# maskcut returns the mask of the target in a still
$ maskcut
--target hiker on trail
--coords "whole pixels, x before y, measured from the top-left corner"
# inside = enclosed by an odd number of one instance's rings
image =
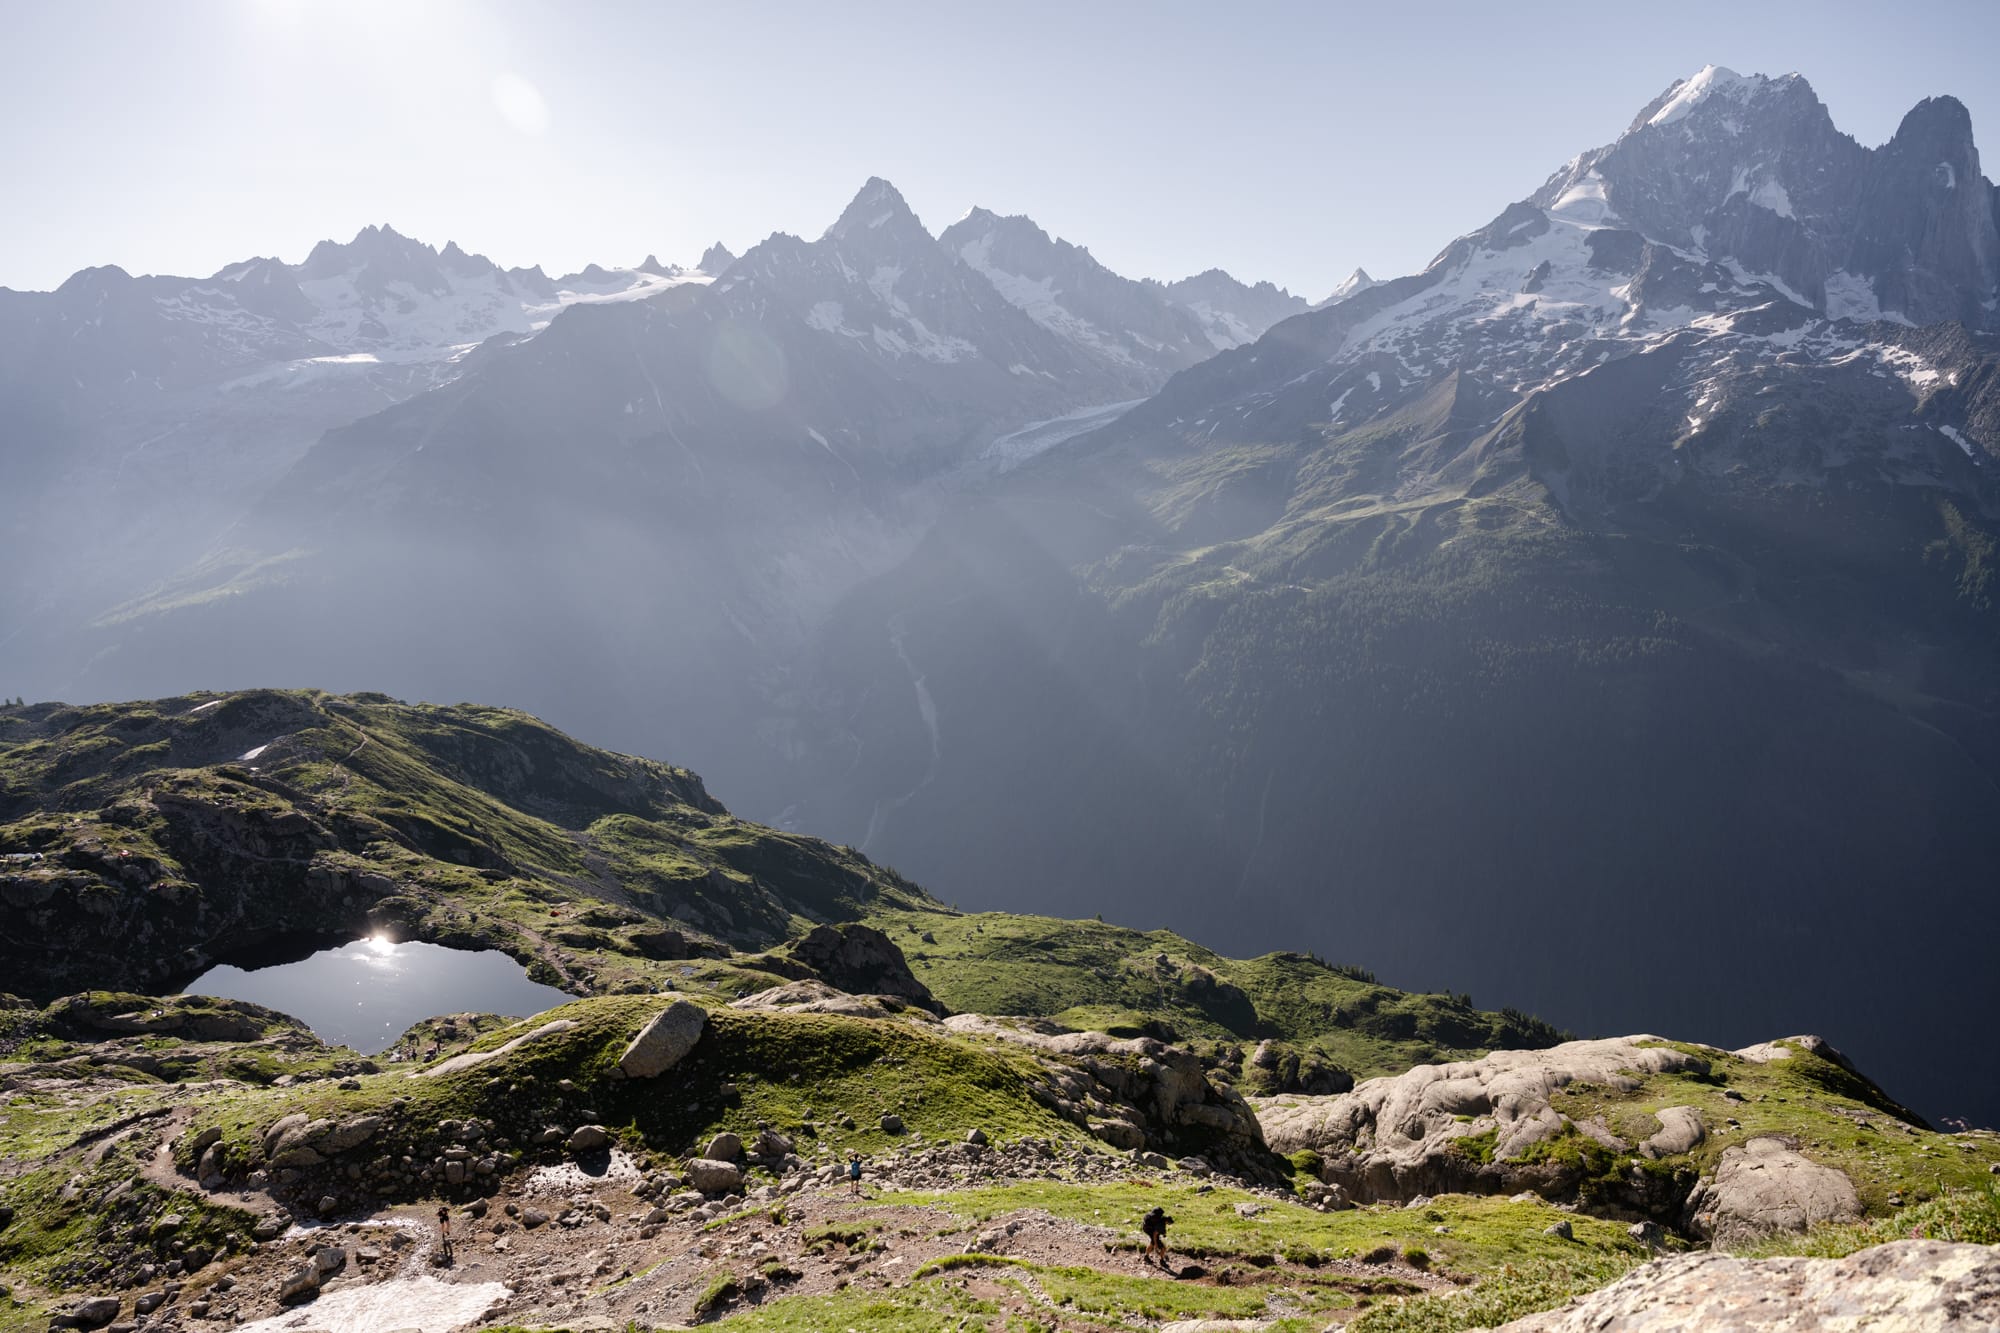
[[[847,1174],[850,1186],[849,1194],[857,1197],[861,1195],[862,1165],[858,1153],[850,1152],[847,1168]]]
[[[1156,1254],[1162,1269],[1169,1267],[1169,1258],[1164,1239],[1167,1227],[1175,1220],[1156,1205],[1142,1218],[1142,1230],[1149,1242],[1143,1257],[1144,1262],[1151,1263]]]
[[[448,1206],[441,1205],[436,1212],[441,1243],[441,1260],[446,1263],[451,1263],[454,1257]]]

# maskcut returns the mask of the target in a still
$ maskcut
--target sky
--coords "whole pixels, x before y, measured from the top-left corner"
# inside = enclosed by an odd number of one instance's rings
[[[816,237],[871,174],[891,179],[934,233],[975,205],[1029,216],[1127,276],[1169,279],[1217,266],[1319,299],[1357,265],[1382,278],[1420,269],[1450,238],[1481,225],[1576,153],[1612,140],[1651,97],[1710,62],[1746,73],[1804,73],[1843,130],[1878,145],[1921,97],[1949,92],[1968,104],[1982,143],[2000,142],[2000,5],[1989,0],[1615,3],[1128,3],[1124,0],[697,4],[519,0],[0,0],[0,287],[48,289],[87,265],[200,276],[253,254],[300,261],[316,241],[380,222],[441,247],[449,239],[507,265],[540,263],[551,274],[645,258],[690,264],[717,238],[739,252],[775,230]]]

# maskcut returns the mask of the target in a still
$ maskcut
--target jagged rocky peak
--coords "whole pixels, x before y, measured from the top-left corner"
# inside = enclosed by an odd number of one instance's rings
[[[497,267],[487,256],[465,251],[454,241],[449,241],[439,255],[439,261],[445,271],[455,276],[476,277],[498,272]]]
[[[845,245],[857,244],[867,248],[875,248],[921,237],[925,242],[932,239],[901,194],[891,183],[881,177],[870,177],[836,221],[825,232],[822,239]]]
[[[343,277],[351,278],[362,290],[379,291],[391,282],[402,282],[421,292],[439,296],[450,290],[449,274],[435,248],[396,232],[390,225],[366,226],[346,246],[330,240],[320,241],[297,271],[300,280],[311,281]]]
[[[713,278],[722,276],[736,261],[736,257],[722,242],[716,241],[702,255],[696,266],[699,271]]]

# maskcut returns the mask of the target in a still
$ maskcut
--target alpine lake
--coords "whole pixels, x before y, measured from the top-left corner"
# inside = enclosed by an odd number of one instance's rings
[[[317,950],[302,959],[249,969],[227,964],[215,966],[186,986],[184,993],[255,1002],[299,1019],[324,1041],[374,1056],[390,1048],[413,1024],[439,1015],[470,1012],[525,1017],[571,1001],[576,997],[530,979],[519,962],[496,950],[464,951],[421,942],[396,942],[379,935]]]

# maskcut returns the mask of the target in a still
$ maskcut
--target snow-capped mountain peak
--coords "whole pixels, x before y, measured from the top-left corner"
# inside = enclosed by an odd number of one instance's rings
[[[1348,298],[1377,285],[1376,280],[1366,272],[1364,268],[1356,267],[1347,277],[1340,282],[1322,305],[1329,305]]]

